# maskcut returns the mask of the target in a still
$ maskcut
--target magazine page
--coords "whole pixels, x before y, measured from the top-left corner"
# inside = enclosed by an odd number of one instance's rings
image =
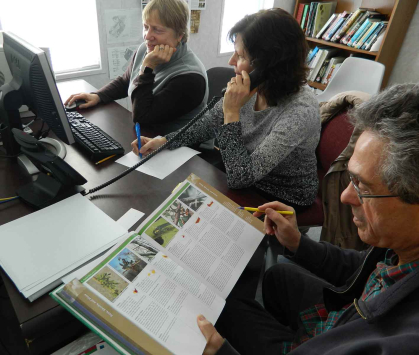
[[[196,316],[202,314],[215,324],[226,302],[214,292],[146,240],[137,234],[133,234],[116,248],[110,255],[80,280],[80,286],[73,282],[67,285],[66,289],[69,293],[68,287],[78,290],[75,298],[75,290],[72,296],[89,312],[93,310],[91,306],[101,303],[112,315],[107,326],[115,326],[115,318],[124,317],[130,322],[120,321],[114,330],[125,336],[132,331],[133,326],[143,331],[172,352],[182,354],[193,354],[202,353],[206,343],[197,325]]]
[[[156,211],[147,218],[137,230],[141,236],[157,249],[161,251],[208,286],[219,295],[225,299],[232,289],[264,236],[263,223],[247,211],[237,209],[239,206],[192,173],[160,206]]]

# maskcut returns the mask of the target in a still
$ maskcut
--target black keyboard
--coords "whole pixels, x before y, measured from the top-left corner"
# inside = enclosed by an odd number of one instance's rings
[[[120,155],[124,154],[124,150],[121,144],[104,132],[98,127],[86,119],[76,111],[66,112],[70,125],[75,141],[83,147],[88,153],[91,160],[98,161],[112,155]]]

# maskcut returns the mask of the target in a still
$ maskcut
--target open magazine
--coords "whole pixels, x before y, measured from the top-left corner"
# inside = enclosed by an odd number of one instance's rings
[[[118,244],[82,278],[77,278],[53,291],[52,297],[122,354],[202,354],[206,342],[197,325],[197,315],[202,314],[214,324],[217,320],[225,304],[225,299],[232,289],[264,236],[263,223],[246,211],[238,209],[238,205],[196,176],[192,174],[140,225],[137,231]]]

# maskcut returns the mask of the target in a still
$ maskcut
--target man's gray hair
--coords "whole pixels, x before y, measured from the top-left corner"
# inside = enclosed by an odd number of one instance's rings
[[[412,204],[419,204],[419,85],[410,83],[395,85],[374,96],[368,101],[353,109],[350,114],[354,125],[362,130],[367,130],[375,134],[386,142],[385,147],[382,153],[381,165],[378,170],[382,180],[387,186],[390,192],[399,196],[402,201]]]

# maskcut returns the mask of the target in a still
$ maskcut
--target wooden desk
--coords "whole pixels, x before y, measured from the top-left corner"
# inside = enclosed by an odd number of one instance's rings
[[[251,190],[230,190],[227,186],[225,174],[196,155],[180,168],[163,180],[158,179],[135,171],[93,195],[92,202],[116,221],[132,207],[149,215],[171,192],[178,183],[186,179],[190,173],[194,173],[221,192],[242,206],[256,206],[267,201]],[[47,336],[53,348],[71,340],[84,327],[76,320],[59,306],[47,294],[32,303],[23,298],[6,274],[0,269],[10,300],[25,339],[32,342],[29,346],[32,354],[48,353],[44,344],[36,343],[37,340]],[[83,115],[121,143],[127,153],[131,150],[130,143],[136,138],[130,112],[114,102],[105,106],[101,105],[91,109],[80,111]],[[124,171],[126,167],[114,163],[118,156],[97,166],[89,160],[78,145],[67,146],[67,155],[64,160],[85,177],[88,181],[84,186],[89,189],[97,186]],[[15,161],[8,159],[0,159],[0,197],[14,196],[18,187],[30,181]],[[236,286],[232,294],[253,297],[263,262],[264,249],[262,245],[255,254]],[[34,209],[17,200],[4,204],[0,204],[0,225],[34,212]],[[57,84],[63,101],[71,94],[79,92],[91,92],[97,90],[82,79]],[[64,339],[52,339],[56,326],[45,324],[50,318],[65,319],[65,334],[60,335]],[[152,136],[156,134],[142,127],[142,134]],[[44,333],[39,327],[40,319],[45,325]]]

